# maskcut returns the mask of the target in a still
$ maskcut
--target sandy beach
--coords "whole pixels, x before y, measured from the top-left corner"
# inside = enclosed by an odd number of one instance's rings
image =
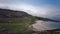
[[[32,27],[32,30],[35,31],[39,31],[50,30],[54,29],[56,28],[51,28],[47,26],[46,26],[42,24],[46,21],[37,20],[39,21],[35,21],[37,22],[33,24],[29,27]]]

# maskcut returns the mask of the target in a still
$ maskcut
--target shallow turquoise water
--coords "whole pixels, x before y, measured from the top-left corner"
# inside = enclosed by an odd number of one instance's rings
[[[60,28],[60,22],[55,22],[50,21],[42,23],[42,25],[52,28]]]

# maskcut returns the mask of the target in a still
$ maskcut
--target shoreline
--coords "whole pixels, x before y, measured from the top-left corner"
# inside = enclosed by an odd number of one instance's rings
[[[34,22],[37,22],[29,26],[33,31],[41,31],[50,30],[57,29],[55,28],[51,28],[44,25],[42,23],[46,21],[44,21],[38,20]]]

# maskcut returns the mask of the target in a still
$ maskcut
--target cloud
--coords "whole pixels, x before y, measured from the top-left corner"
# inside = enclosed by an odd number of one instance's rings
[[[0,3],[0,8],[10,9],[15,10],[19,10],[24,11],[30,14],[35,16],[42,17],[49,18],[57,20],[60,18],[60,7],[50,6],[51,5],[39,6],[35,6],[23,3],[17,4],[5,4],[7,3],[3,4],[5,3]]]

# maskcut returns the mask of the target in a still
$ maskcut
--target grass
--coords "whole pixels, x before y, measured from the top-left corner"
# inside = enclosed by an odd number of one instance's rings
[[[18,23],[17,22],[15,23],[0,23],[0,29],[1,33],[0,34],[2,33],[6,33],[7,32],[9,34],[9,33],[12,34],[31,34],[32,32],[32,30],[30,30],[29,31],[28,26],[34,23],[35,19],[35,17],[24,17],[26,18]],[[13,22],[14,22],[14,21],[13,20]]]

